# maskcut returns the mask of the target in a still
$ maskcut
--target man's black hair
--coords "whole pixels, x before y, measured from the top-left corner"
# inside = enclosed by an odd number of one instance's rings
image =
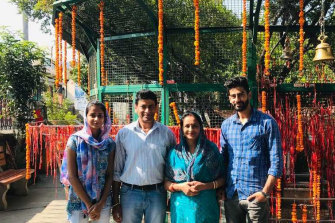
[[[149,90],[141,90],[139,91],[138,91],[136,95],[135,104],[137,105],[139,100],[153,100],[156,106],[158,104],[157,97],[155,93]]]
[[[242,87],[248,94],[250,90],[249,88],[248,81],[246,77],[244,77],[238,76],[240,77],[235,77],[230,79],[226,81],[224,85],[227,88],[228,94],[230,89],[231,90],[233,88]]]

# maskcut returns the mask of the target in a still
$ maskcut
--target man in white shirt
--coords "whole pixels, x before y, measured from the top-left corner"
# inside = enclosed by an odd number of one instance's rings
[[[165,221],[166,203],[166,192],[163,185],[164,177],[165,156],[167,151],[167,148],[176,144],[175,136],[170,129],[154,120],[154,116],[158,109],[157,96],[152,91],[146,90],[142,90],[137,93],[135,103],[135,110],[139,117],[138,120],[126,126],[119,131],[116,137],[116,151],[114,167],[113,198],[113,217],[116,222],[131,223],[141,223],[144,214],[145,223],[160,223]]]

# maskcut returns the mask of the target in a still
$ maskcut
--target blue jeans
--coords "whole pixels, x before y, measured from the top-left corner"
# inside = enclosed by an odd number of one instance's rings
[[[156,190],[145,191],[136,189],[132,189],[130,186],[122,185],[120,193],[122,210],[122,223],[141,223],[144,214],[145,223],[164,223],[165,219],[166,211],[166,204],[167,194],[163,186],[158,187]]]

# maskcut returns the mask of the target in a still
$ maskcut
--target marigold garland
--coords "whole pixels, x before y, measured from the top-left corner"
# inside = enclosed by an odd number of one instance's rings
[[[108,113],[108,115],[110,115],[109,110],[110,112],[109,102],[107,100],[105,103],[106,110]]]
[[[157,122],[159,115],[158,117],[158,112],[156,112],[154,116],[154,120],[156,120]]]
[[[81,86],[81,67],[80,54],[79,50],[77,51],[78,57],[78,65],[77,70],[78,68],[77,74],[78,82],[78,86]]]
[[[279,178],[278,180],[277,178],[276,194],[276,215],[277,219],[281,219],[281,179]]]
[[[304,19],[304,0],[299,0],[299,5],[300,9],[299,16],[299,23],[300,27],[299,32],[299,45],[300,43],[299,50],[299,75],[301,76],[303,75],[304,61],[304,49],[303,45],[304,41],[304,32],[303,28],[305,20]]]
[[[76,54],[75,56],[76,40],[76,12],[77,8],[74,4],[74,6],[72,6],[72,21],[71,25],[72,29],[72,66],[74,69],[75,65],[75,58]]]
[[[297,208],[296,203],[293,203],[292,208],[291,217],[292,223],[297,223]]]
[[[242,76],[246,76],[247,70],[247,30],[246,32],[247,19],[246,0],[243,0],[243,14],[242,18],[243,32],[242,52]]]
[[[270,74],[269,70],[270,64],[270,30],[269,19],[269,15],[270,11],[269,10],[270,4],[269,0],[265,0],[265,9],[264,13],[265,27],[265,43],[264,47],[265,51],[264,66],[264,72],[266,76],[269,76]]]
[[[297,139],[297,143],[296,150],[300,152],[304,150],[303,141],[303,127],[302,123],[301,106],[301,95],[298,95],[296,96],[297,100],[297,110],[298,126]]]
[[[29,133],[29,124],[27,124],[25,125],[26,129],[26,175],[25,177],[28,181],[31,178],[30,173],[30,153],[31,143],[31,139]]]
[[[193,2],[195,10],[194,31],[195,29],[195,39],[194,43],[195,49],[195,60],[194,65],[198,66],[199,64],[200,66],[200,54],[199,45],[200,41],[199,32],[199,0],[193,0]]]
[[[59,28],[59,22],[58,18],[56,19],[55,20],[55,73],[56,77],[55,78],[55,83],[57,89],[59,85],[59,32],[58,34]]]
[[[62,83],[63,67],[63,61],[62,48],[63,50],[62,46],[63,32],[63,14],[61,11],[59,14],[59,28],[58,26],[59,30],[59,53],[60,51],[59,60],[59,68],[58,72],[59,72],[58,76],[59,80],[59,83]]]
[[[262,91],[262,112],[265,113],[266,113],[266,92],[264,91]]]
[[[177,123],[178,126],[180,123],[180,119],[178,113],[177,107],[175,102],[171,102],[173,103],[170,103],[170,107],[172,108],[175,118],[175,119]]]
[[[100,12],[99,16],[100,26],[100,59],[101,77],[101,84],[102,86],[106,86],[107,84],[107,80],[105,68],[105,63],[104,59],[105,57],[105,53],[104,34],[104,11],[103,13],[104,7],[104,1],[100,1],[99,8]]]
[[[158,0],[158,47],[159,65],[159,84],[162,85],[164,80],[163,77],[164,70],[163,63],[164,58],[163,49],[163,0]]]
[[[64,41],[64,64],[63,62],[64,66],[64,83],[66,87],[67,84],[67,43],[68,42]]]

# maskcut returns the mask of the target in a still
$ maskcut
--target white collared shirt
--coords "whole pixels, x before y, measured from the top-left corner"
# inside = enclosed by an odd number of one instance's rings
[[[152,128],[146,133],[140,128],[138,120],[121,129],[117,134],[116,139],[116,151],[114,165],[114,181],[124,182],[130,184],[141,185],[139,186],[161,183],[164,179],[164,167],[167,148],[176,144],[176,140],[174,135],[170,129],[161,123],[155,122]]]

